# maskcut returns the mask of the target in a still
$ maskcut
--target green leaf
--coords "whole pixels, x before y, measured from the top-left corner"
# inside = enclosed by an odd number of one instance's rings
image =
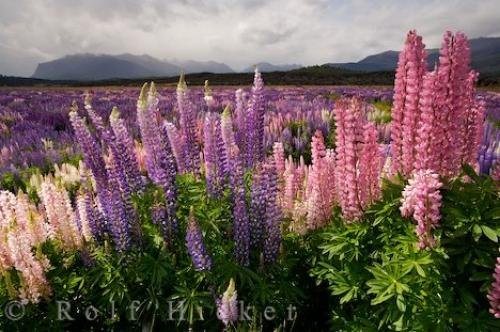
[[[485,225],[481,226],[483,234],[487,237],[492,241],[494,242],[498,242],[498,240],[497,235],[495,231],[489,227]]]
[[[483,233],[482,229],[479,225],[475,224],[474,225],[472,231],[473,237],[476,242],[477,242]]]
[[[404,298],[402,295],[398,295],[396,299],[396,303],[398,308],[401,312],[405,312],[406,308],[406,306]]]

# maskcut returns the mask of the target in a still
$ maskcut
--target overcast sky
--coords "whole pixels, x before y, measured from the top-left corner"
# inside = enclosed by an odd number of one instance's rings
[[[248,0],[240,1],[218,0],[0,0],[0,74],[30,76],[38,63],[51,60],[68,54],[83,53],[96,53],[117,54],[121,53],[148,54],[161,59],[212,60],[226,63],[237,70],[260,61],[266,61],[277,64],[294,63],[305,65],[337,62],[356,61],[368,55],[389,49],[400,50],[407,29],[415,28],[424,38],[424,42],[431,47],[438,47],[443,31],[447,29],[464,31],[470,38],[482,36],[500,36],[500,0],[409,1],[403,0],[382,1],[358,0]]]

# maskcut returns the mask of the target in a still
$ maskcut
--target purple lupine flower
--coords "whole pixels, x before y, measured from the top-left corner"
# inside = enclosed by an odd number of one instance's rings
[[[111,231],[116,247],[118,251],[126,251],[130,246],[130,229],[129,220],[125,203],[123,199],[119,181],[121,169],[118,166],[115,158],[111,151],[110,151],[108,160],[106,164],[109,176],[109,195],[110,203],[108,220],[109,224],[109,230]]]
[[[97,210],[96,212],[97,207],[91,194],[90,190],[85,190],[83,195],[84,195],[85,208],[89,226],[91,231],[92,236],[95,240],[99,242],[102,238],[105,228],[105,220],[101,214]]]
[[[217,310],[217,316],[226,326],[230,323],[238,321],[238,310],[237,293],[234,280],[231,277],[228,287],[224,293],[220,298],[216,300]]]
[[[479,164],[480,172],[483,174],[491,174],[492,169],[493,165],[500,160],[500,129],[496,128],[491,122],[485,121],[482,141],[478,160]]]
[[[258,161],[263,160],[265,154],[264,151],[264,118],[265,110],[263,94],[263,81],[260,72],[255,67],[254,82],[252,89],[252,93],[246,119],[247,131],[248,138],[247,139],[247,167],[251,167]]]
[[[208,194],[212,197],[217,198],[221,198],[221,189],[219,181],[217,177],[217,162],[215,136],[215,123],[216,119],[214,118],[215,114],[211,113],[207,113],[205,117],[203,133],[204,135],[204,147],[203,151],[204,155],[205,171],[206,182]]]
[[[211,258],[208,254],[204,243],[203,236],[196,219],[195,220],[194,211],[191,207],[187,228],[186,239],[186,244],[188,252],[191,257],[192,261],[196,271],[210,271],[212,266],[212,262]]]
[[[267,173],[266,208],[265,220],[264,239],[264,249],[263,247],[264,260],[266,264],[272,264],[277,260],[281,243],[281,212],[278,205],[277,196],[278,193],[277,188],[277,172],[273,161],[272,160],[265,164],[265,172]]]
[[[165,154],[161,164],[166,171],[167,176],[168,186],[164,185],[163,190],[165,194],[166,209],[167,213],[166,223],[162,223],[162,228],[167,245],[170,244],[174,236],[178,230],[178,221],[176,216],[177,204],[177,197],[176,176],[177,172],[175,160],[168,137],[167,129],[166,126],[162,126],[161,129],[163,148]]]
[[[180,116],[180,127],[185,140],[184,151],[186,170],[190,172],[198,173],[200,168],[200,152],[198,144],[196,141],[196,115],[193,109],[193,106],[189,99],[189,92],[183,74],[181,74],[177,88],[177,103]]]
[[[114,138],[113,132],[105,125],[103,120],[101,116],[94,111],[91,104],[91,98],[89,94],[86,94],[84,101],[84,107],[92,123],[96,130],[98,136],[102,144],[103,143],[109,147],[113,144]]]
[[[133,192],[140,193],[144,190],[144,182],[141,176],[138,163],[135,155],[133,138],[129,134],[126,126],[124,120],[120,118],[120,114],[117,108],[114,107],[110,116],[110,123],[115,139],[115,143],[118,150],[122,151],[122,162],[126,175],[128,184]]]
[[[266,200],[267,178],[267,174],[262,169],[258,169],[254,172],[251,190],[250,228],[251,242],[252,247],[257,248],[261,248],[262,243],[263,229],[264,222],[266,213]]]
[[[85,166],[89,169],[95,181],[98,200],[103,216],[106,220],[106,224],[112,217],[112,203],[108,189],[108,175],[102,154],[101,147],[91,134],[82,118],[78,115],[76,105],[74,105],[69,115],[75,134],[75,140],[79,145],[83,153],[83,158]]]
[[[222,181],[220,182],[224,184],[226,178],[229,174],[228,156],[228,152],[222,136],[222,120],[220,115],[218,114],[215,129],[215,146],[217,158],[217,162],[219,166],[217,169],[218,171],[218,178]]]
[[[162,229],[165,240],[170,241],[172,237],[172,232],[176,231],[177,227],[176,208],[177,190],[175,182],[176,172],[176,165],[168,137],[167,129],[164,125],[160,126],[157,121],[158,111],[158,99],[154,83],[152,83],[146,98],[147,84],[143,87],[137,106],[137,116],[146,155],[146,167],[149,175],[153,182],[162,188],[165,195],[167,210],[167,217],[164,223],[162,223]]]
[[[230,176],[230,185],[232,192],[231,194],[233,211],[233,235],[235,243],[235,255],[237,260],[241,265],[245,266],[249,265],[250,237],[250,230],[249,219],[246,205],[244,179],[244,170],[238,148],[234,143],[229,151],[230,169],[229,178]]]
[[[83,119],[78,115],[76,106],[74,106],[69,114],[70,120],[75,133],[75,140],[80,147],[83,153],[83,158],[85,165],[92,173],[98,186],[101,185],[105,186],[107,179],[106,171],[100,145],[97,142],[88,129]]]
[[[219,115],[214,113],[207,113],[205,118],[204,127],[204,149],[205,169],[208,193],[215,198],[221,198],[224,187],[224,181],[227,174],[227,169],[226,152],[223,140],[221,134],[221,124]]]

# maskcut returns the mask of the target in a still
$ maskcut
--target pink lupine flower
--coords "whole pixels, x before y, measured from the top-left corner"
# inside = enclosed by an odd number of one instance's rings
[[[16,198],[16,207],[15,212],[17,225],[21,227],[27,238],[30,242],[30,245],[34,247],[41,245],[43,243],[49,238],[51,231],[49,224],[47,224],[42,215],[40,215],[35,206],[31,203],[30,203],[27,195],[21,192],[19,192]]]
[[[134,150],[136,158],[140,171],[144,173],[146,170],[146,154],[145,150],[143,146],[140,142],[136,141],[135,142]]]
[[[12,261],[7,245],[7,235],[11,227],[11,223],[15,220],[16,199],[15,195],[8,191],[0,191],[0,273],[8,269],[13,265]]]
[[[335,176],[337,195],[344,218],[348,221],[353,221],[360,218],[366,206],[379,196],[379,184],[382,162],[381,152],[377,142],[377,134],[375,128],[363,118],[362,103],[359,99],[354,98],[350,100],[342,99],[338,101],[335,108],[336,132],[336,159]]]
[[[285,170],[283,174],[284,180],[284,185],[281,205],[283,213],[287,216],[290,217],[293,211],[293,209],[297,187],[296,178],[296,171],[294,163],[291,156],[285,161]]]
[[[6,285],[10,295],[18,295],[23,301],[37,303],[41,298],[50,294],[50,287],[45,276],[45,272],[50,268],[50,264],[46,256],[41,253],[39,246],[47,239],[48,233],[47,229],[44,224],[43,218],[38,214],[34,205],[28,201],[27,197],[24,193],[20,192],[16,198],[12,193],[5,191],[0,191],[0,273],[3,274],[4,272],[13,268],[18,275],[20,284],[19,289],[15,290],[11,284]],[[32,250],[34,246],[36,249],[36,257]]]
[[[335,191],[334,167],[335,163],[334,152],[330,150],[327,151],[324,142],[323,136],[318,129],[313,137],[311,145],[312,165],[311,171],[309,175],[307,186],[307,229],[313,229],[319,227],[327,223],[330,217],[332,208],[334,203]]]
[[[406,175],[412,173],[415,155],[415,141],[419,112],[418,106],[423,79],[426,69],[426,57],[425,46],[422,42],[421,36],[417,35],[415,30],[411,30],[407,35],[404,49],[400,52],[394,87],[394,101],[391,115],[392,119],[391,126],[391,136],[392,168],[394,173],[399,171]]]
[[[41,261],[35,258],[31,250],[32,249],[31,240],[21,227],[16,227],[7,234],[7,243],[13,264],[20,276],[21,286],[19,290],[19,296],[23,301],[37,303],[41,297],[49,295],[51,291],[45,275],[45,271],[47,268],[47,261]]]
[[[280,142],[275,142],[273,146],[273,156],[275,163],[276,169],[279,176],[282,175],[285,170],[285,154],[283,146],[284,145]]]
[[[438,123],[440,127],[442,140],[433,142],[440,148],[440,161],[439,174],[449,176],[456,175],[460,169],[463,146],[465,144],[463,132],[460,129],[466,121],[467,113],[467,95],[464,93],[467,89],[470,68],[470,50],[468,44],[467,37],[462,33],[457,33],[454,35],[449,31],[445,33],[440,51],[439,64],[437,72],[438,88],[437,94],[438,116]]]
[[[436,99],[437,97],[437,71],[435,70],[425,75],[420,101],[421,117],[416,139],[416,153],[415,168],[419,170],[424,169],[431,169],[437,172],[440,172],[440,145],[436,142],[442,142],[444,138],[440,129]]]
[[[484,101],[476,99],[475,88],[475,84],[479,75],[474,71],[470,71],[466,84],[466,105],[467,105],[464,124],[461,127],[460,132],[463,142],[461,153],[461,162],[468,164],[479,170],[478,158],[483,134],[485,111],[485,106]]]
[[[278,197],[277,196],[278,203],[281,207],[283,205],[285,182],[284,174],[285,170],[285,154],[282,142],[275,142],[273,146],[273,157],[277,175]]]
[[[439,210],[441,206],[441,195],[439,191],[442,185],[439,179],[439,175],[431,170],[420,170],[415,172],[413,176],[409,181],[402,194],[403,196],[401,200],[402,204],[400,208],[402,216],[407,217],[412,216],[417,223],[416,232],[419,238],[419,248],[434,247],[435,240],[432,234],[432,229],[436,228],[441,217]]]
[[[495,316],[495,318],[500,318],[500,257],[497,257],[496,263],[493,275],[493,281],[490,289],[487,295],[487,298],[489,302],[490,306],[489,312]]]
[[[55,238],[59,240],[63,248],[68,250],[72,250],[80,247],[82,243],[82,239],[76,223],[75,214],[71,205],[68,192],[63,188],[58,188],[49,177],[42,183],[41,188],[40,197],[44,207],[47,219],[54,233]]]
[[[364,134],[359,163],[359,186],[361,203],[364,208],[380,197],[380,182],[379,180],[381,172],[382,162],[382,156],[379,145],[377,142],[377,131],[375,127],[372,123],[366,123],[364,127]]]

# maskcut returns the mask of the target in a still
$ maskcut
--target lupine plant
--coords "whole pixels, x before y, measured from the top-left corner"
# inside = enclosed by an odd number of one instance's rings
[[[498,115],[500,96],[474,90],[478,74],[470,69],[470,51],[465,34],[445,32],[437,66],[429,71],[423,39],[413,30],[408,33],[398,63],[393,90],[351,87],[265,87],[263,75],[256,68],[252,88],[189,87],[182,74],[175,89],[147,83],[140,90],[134,89],[53,92],[41,95],[34,91],[0,91],[0,330],[27,331],[89,329],[131,331],[189,330],[378,331],[496,331],[500,329],[499,184],[500,177]],[[12,317],[11,303],[22,306],[21,316]]]

